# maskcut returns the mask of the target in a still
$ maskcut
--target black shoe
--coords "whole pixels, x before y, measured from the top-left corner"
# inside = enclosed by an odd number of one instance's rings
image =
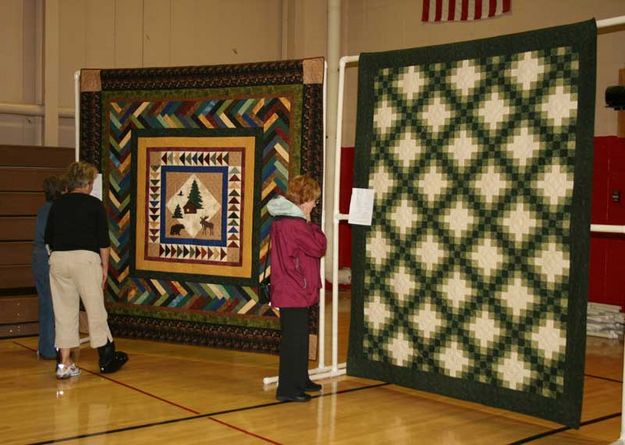
[[[304,393],[300,393],[292,396],[281,395],[277,395],[276,398],[278,401],[285,402],[308,402],[311,398],[312,397],[308,394]]]
[[[305,384],[304,389],[306,391],[319,391],[322,389],[322,385],[316,383],[311,380],[310,380]]]
[[[107,344],[101,347],[97,348],[99,356],[99,365],[101,373],[113,373],[120,369],[128,360],[128,356],[126,353],[119,351],[115,351],[115,347],[114,342],[108,341]]]

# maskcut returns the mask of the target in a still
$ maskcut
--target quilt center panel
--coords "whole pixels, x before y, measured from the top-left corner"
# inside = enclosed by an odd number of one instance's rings
[[[252,260],[251,249],[254,187],[255,149],[255,136],[213,137],[141,137],[137,137],[137,202],[146,204],[137,206],[137,220],[135,246],[137,272],[159,271],[247,278],[252,277]]]

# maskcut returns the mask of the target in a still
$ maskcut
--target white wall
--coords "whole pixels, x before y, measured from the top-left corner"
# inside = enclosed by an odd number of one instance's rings
[[[234,63],[239,63],[279,59],[281,36],[280,22],[281,0],[239,0],[235,1],[203,0],[62,0],[60,4],[60,83],[59,88],[60,106],[73,107],[73,72],[81,68],[153,67]],[[64,137],[61,145],[72,145],[72,141]]]
[[[82,68],[110,68],[229,64],[281,60],[284,46],[286,58],[322,57],[325,53],[325,2],[321,0],[56,0],[59,6],[58,29],[59,108],[74,108],[74,94],[73,73]],[[3,67],[3,80],[0,84],[0,102],[17,103],[36,103],[38,61],[36,47],[36,16],[46,2],[42,0],[1,0],[0,5],[0,63]],[[38,118],[0,115],[0,144],[35,144],[40,136],[40,127],[36,126]],[[61,118],[59,122],[59,140],[57,146],[74,146],[74,119]],[[283,12],[287,13],[293,22],[283,22]]]
[[[59,107],[71,109],[74,103],[73,73],[80,68],[111,68],[239,63],[326,55],[327,17],[327,0],[53,0],[59,3],[58,84]],[[420,22],[422,0],[342,0],[342,55],[354,55],[364,51],[381,51],[467,40],[572,23],[594,17],[601,19],[625,14],[625,0],[514,0],[510,15],[476,22],[428,24]],[[0,0],[0,64],[3,68],[0,86],[0,102],[19,103],[34,103],[41,100],[40,38],[44,0]],[[618,83],[618,70],[625,67],[625,26],[617,32],[598,35],[598,67],[595,135],[616,135],[616,112],[603,108],[604,87]],[[0,144],[37,144],[41,142],[41,118],[0,114]],[[355,129],[356,68],[347,70],[343,145],[353,145]],[[59,122],[59,146],[74,146],[74,125],[72,119],[62,118]]]
[[[36,80],[34,63],[36,50],[35,39],[35,0],[5,0],[0,2],[0,57],[0,65],[2,66],[0,88],[0,102],[17,103],[34,103],[36,96],[35,84]],[[0,143],[11,144],[35,144],[37,140],[36,135],[41,122],[39,118],[0,114]]]

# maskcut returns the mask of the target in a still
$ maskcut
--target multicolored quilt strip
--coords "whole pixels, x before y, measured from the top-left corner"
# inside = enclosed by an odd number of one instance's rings
[[[471,42],[364,55],[360,59],[355,186],[375,190],[374,218],[371,227],[354,226],[352,312],[347,374],[378,379],[541,417],[572,426],[579,426],[582,396],[589,252],[590,196],[594,118],[596,30],[595,21]]]

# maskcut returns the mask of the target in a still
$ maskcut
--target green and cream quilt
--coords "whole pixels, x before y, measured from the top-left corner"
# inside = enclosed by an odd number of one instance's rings
[[[593,123],[594,119],[596,27],[590,22],[464,43],[360,55],[355,186],[375,189],[373,224],[369,227],[354,226],[352,317],[347,374],[377,379],[538,416],[576,427],[579,423],[582,393],[588,272]]]

